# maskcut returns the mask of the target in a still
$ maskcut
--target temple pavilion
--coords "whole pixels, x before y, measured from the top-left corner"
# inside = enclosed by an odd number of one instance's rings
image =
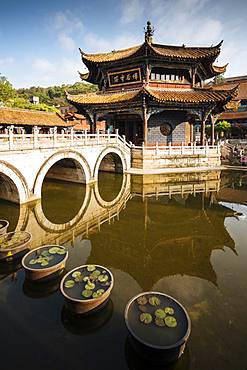
[[[213,64],[220,53],[222,42],[215,46],[207,47],[200,47],[172,46],[153,43],[153,37],[154,29],[149,21],[145,29],[145,39],[143,43],[126,49],[97,54],[88,54],[80,50],[82,60],[88,69],[88,73],[80,74],[81,80],[98,85],[99,92],[80,95],[73,95],[67,94],[68,101],[77,108],[78,112],[85,115],[90,124],[91,132],[95,133],[97,121],[104,120],[110,130],[118,129],[120,135],[125,135],[127,140],[137,145],[141,144],[150,145],[156,144],[187,145],[194,143],[195,137],[194,128],[195,122],[200,123],[201,146],[205,144],[205,130],[206,122],[211,125],[211,143],[214,144],[214,124],[219,114],[225,110],[227,103],[237,95],[237,88],[230,90],[214,90],[210,87],[204,87],[204,81],[225,72],[226,66],[220,67]]]

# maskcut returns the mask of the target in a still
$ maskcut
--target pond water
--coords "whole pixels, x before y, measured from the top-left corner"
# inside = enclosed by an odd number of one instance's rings
[[[101,173],[98,184],[91,187],[49,180],[44,182],[41,203],[20,206],[0,200],[0,218],[10,220],[10,231],[17,229],[32,232],[32,248],[47,244],[60,244],[66,246],[69,252],[67,270],[86,263],[103,265],[110,269],[114,275],[115,283],[109,304],[94,316],[81,319],[71,317],[64,305],[64,299],[59,290],[59,281],[40,286],[25,281],[25,275],[19,263],[7,266],[0,265],[0,320],[1,336],[0,357],[5,370],[15,370],[19,367],[38,370],[44,369],[97,370],[154,369],[135,356],[129,344],[123,315],[126,304],[133,296],[145,291],[159,291],[172,296],[183,304],[191,317],[192,331],[185,353],[177,363],[162,369],[183,370],[233,370],[246,370],[247,326],[247,173],[227,172],[206,174],[175,175],[170,178],[158,177],[153,184],[140,176],[132,177]]]

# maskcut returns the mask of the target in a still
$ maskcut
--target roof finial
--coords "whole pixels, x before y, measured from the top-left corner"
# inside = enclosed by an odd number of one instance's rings
[[[154,33],[154,28],[149,20],[148,22],[147,20],[147,25],[145,29],[144,27],[145,33],[145,42],[150,43],[152,43],[153,39],[152,37]]]

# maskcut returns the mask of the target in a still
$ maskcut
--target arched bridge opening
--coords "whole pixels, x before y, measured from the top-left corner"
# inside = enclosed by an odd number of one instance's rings
[[[110,152],[103,157],[100,163],[99,170],[99,172],[106,172],[122,174],[123,172],[123,165],[122,160],[118,154],[113,152]]]

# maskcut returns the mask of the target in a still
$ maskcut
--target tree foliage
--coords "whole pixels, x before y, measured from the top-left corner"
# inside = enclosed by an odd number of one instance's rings
[[[64,84],[60,86],[51,86],[46,88],[33,86],[29,88],[24,88],[15,90],[5,76],[0,76],[0,101],[3,105],[16,108],[39,110],[45,111],[58,112],[59,106],[68,106],[69,104],[66,99],[65,95],[65,91],[74,94],[81,94],[90,92],[94,92],[98,90],[97,86],[88,83],[78,82],[72,85],[67,84],[67,85]],[[38,96],[41,104],[32,104],[30,100],[32,96]]]
[[[219,121],[215,126],[215,131],[226,133],[227,132],[231,129],[231,124],[225,120],[221,121]]]
[[[215,76],[213,80],[213,81],[215,85],[219,84],[223,84],[225,82],[225,78],[223,74],[222,74]]]

